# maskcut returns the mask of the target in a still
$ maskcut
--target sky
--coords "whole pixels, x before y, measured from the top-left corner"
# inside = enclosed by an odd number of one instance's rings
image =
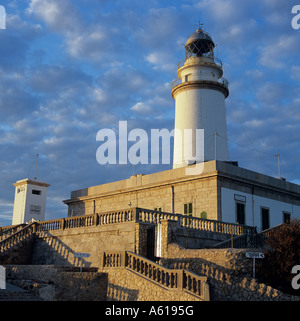
[[[149,132],[152,128],[172,130],[174,126],[175,104],[171,95],[172,81],[176,79],[177,63],[185,57],[184,45],[187,39],[197,28],[200,20],[216,45],[215,54],[223,63],[224,76],[229,82],[229,96],[226,100],[229,158],[239,162],[239,166],[274,177],[278,177],[278,159],[275,155],[280,154],[280,174],[289,181],[300,184],[300,29],[293,29],[291,22],[295,15],[291,13],[292,7],[300,1],[286,0],[159,0],[17,0],[0,1],[6,12],[6,29],[0,29],[0,226],[11,225],[15,189],[13,185],[17,180],[35,177],[36,154],[38,154],[37,179],[50,184],[47,194],[46,219],[67,217],[67,207],[62,201],[70,198],[71,191],[127,178],[134,174],[145,174],[170,169],[173,165],[155,164],[111,164],[101,165],[97,162],[96,153],[101,142],[96,141],[97,131],[107,128],[117,131],[120,121],[128,121],[128,129],[140,128]]]

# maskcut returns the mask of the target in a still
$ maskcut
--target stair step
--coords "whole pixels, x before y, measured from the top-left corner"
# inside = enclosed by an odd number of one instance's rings
[[[16,291],[0,290],[0,301],[41,301],[40,299],[34,296],[31,292],[25,291]]]
[[[63,272],[78,272],[80,271],[80,267],[68,266],[55,266],[56,271]],[[82,270],[82,272],[98,272],[98,268],[96,267],[83,267]]]
[[[0,301],[41,301],[41,300],[29,291],[12,284],[10,282],[6,282],[6,289],[0,289]]]

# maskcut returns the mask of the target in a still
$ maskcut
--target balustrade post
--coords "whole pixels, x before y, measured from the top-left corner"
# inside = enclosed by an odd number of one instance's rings
[[[93,216],[93,225],[96,226],[98,225],[98,215],[96,212]]]
[[[132,209],[132,221],[134,222],[138,222],[139,220],[139,208],[136,207]]]
[[[209,284],[205,281],[201,281],[201,296],[202,296],[204,301],[210,301],[210,288]]]
[[[101,252],[100,255],[100,267],[103,268],[105,267],[105,252]]]
[[[120,252],[120,267],[125,267],[126,265],[126,257],[127,253],[125,250],[124,252]]]
[[[177,228],[180,228],[181,226],[181,221],[182,215],[181,214],[177,214]]]
[[[32,227],[32,232],[35,233],[36,233],[37,229],[37,223],[34,223]]]
[[[214,220],[212,224],[213,224],[212,232],[217,232],[216,227],[217,222],[215,221]]]
[[[65,220],[66,219],[62,218],[61,217],[60,222],[61,220],[60,229],[64,230],[65,228]]]
[[[183,290],[184,284],[184,270],[179,270],[176,272],[177,276],[177,289],[179,290]]]

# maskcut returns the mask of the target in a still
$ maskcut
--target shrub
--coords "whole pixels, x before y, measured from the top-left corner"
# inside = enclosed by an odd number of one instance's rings
[[[263,282],[269,284],[273,287],[277,288],[286,293],[296,295],[300,295],[300,290],[294,290],[291,285],[292,278],[296,275],[291,273],[293,266],[300,264],[300,220],[293,219],[289,224],[284,223],[279,227],[271,231],[269,237],[266,241],[267,247],[265,254],[265,259],[259,262],[257,277]]]

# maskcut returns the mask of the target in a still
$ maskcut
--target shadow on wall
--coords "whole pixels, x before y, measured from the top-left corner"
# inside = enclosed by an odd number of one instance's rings
[[[47,232],[43,232],[43,237],[35,240],[33,248],[32,264],[41,265],[62,265],[67,266],[80,267],[81,263],[81,258],[74,257],[74,253],[77,253],[59,239]],[[91,267],[91,263],[82,258],[82,267]]]
[[[110,301],[137,301],[139,292],[138,290],[134,290],[122,287],[114,284],[108,283],[107,294],[107,300]]]

